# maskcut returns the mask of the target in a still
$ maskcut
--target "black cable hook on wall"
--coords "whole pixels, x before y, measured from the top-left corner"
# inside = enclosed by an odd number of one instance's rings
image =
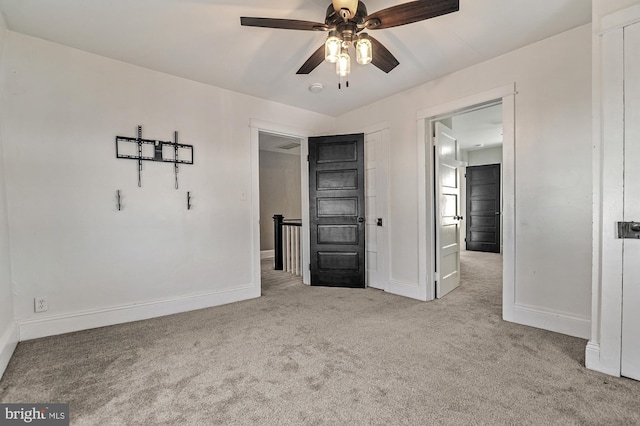
[[[121,211],[122,207],[121,202],[121,191],[119,190],[117,190],[116,199],[117,203],[117,207],[118,211]]]

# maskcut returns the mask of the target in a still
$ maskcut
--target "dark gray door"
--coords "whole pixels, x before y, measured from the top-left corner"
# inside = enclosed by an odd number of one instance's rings
[[[364,168],[364,134],[313,137],[309,138],[309,157],[310,263],[311,285],[324,286],[365,288],[365,269]]]
[[[500,253],[500,208],[501,204],[500,191],[500,163],[488,165],[466,167],[466,214],[467,218],[466,237],[466,250]]]

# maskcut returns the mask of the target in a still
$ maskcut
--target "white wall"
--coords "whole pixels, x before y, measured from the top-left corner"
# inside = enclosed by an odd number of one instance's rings
[[[339,117],[337,124],[339,132],[347,132],[376,122],[387,121],[391,123],[390,194],[390,274],[392,279],[417,284],[419,263],[429,260],[417,258],[417,196],[416,115],[418,111],[516,82],[516,178],[516,227],[515,318],[518,322],[588,338],[590,317],[591,235],[584,229],[591,229],[591,25],[585,25],[385,99]]]
[[[11,270],[9,236],[7,213],[6,188],[5,179],[5,167],[3,151],[2,129],[4,126],[4,117],[0,114],[0,377],[1,377],[15,348],[17,341],[17,331],[13,313],[13,300],[11,282]],[[0,16],[0,67],[4,64],[5,60],[2,54],[4,50],[6,27],[1,14]]]
[[[252,211],[257,199],[251,200],[252,179],[250,119],[255,119],[317,132],[334,127],[333,118],[155,72],[9,31],[7,35],[3,79],[5,97],[3,102],[5,166],[11,232],[15,310],[22,339],[149,317],[260,296],[260,284],[252,278]],[[180,190],[175,190],[172,164],[144,162],[141,188],[137,187],[137,162],[115,158],[115,135],[135,136],[137,124],[143,125],[143,138],[172,140],[174,130],[180,131],[180,142],[195,145],[195,164],[180,166]],[[48,296],[49,312],[34,314],[33,301],[35,296]],[[116,210],[116,192],[122,190],[123,211]],[[186,192],[191,190],[193,210],[186,211]]]
[[[467,151],[467,158],[468,166],[474,166],[492,164],[502,164],[502,158],[503,154],[502,150],[502,146],[493,147],[477,150]]]
[[[260,204],[261,250],[274,250],[274,236],[273,215],[278,214],[284,215],[285,219],[301,219],[301,181],[300,176],[301,170],[299,153],[295,155],[261,150],[260,155]]]

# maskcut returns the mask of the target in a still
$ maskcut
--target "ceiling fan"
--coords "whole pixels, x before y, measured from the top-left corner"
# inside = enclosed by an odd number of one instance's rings
[[[422,0],[412,1],[391,7],[369,14],[364,3],[357,0],[333,0],[327,9],[324,23],[298,20],[250,17],[241,17],[241,25],[248,26],[296,30],[317,31],[328,31],[328,40],[313,53],[297,72],[297,74],[308,74],[324,61],[336,64],[336,72],[341,78],[350,74],[350,61],[349,46],[355,46],[357,62],[361,64],[371,63],[387,74],[400,63],[378,40],[362,31],[384,29],[408,24],[459,11],[459,0]]]

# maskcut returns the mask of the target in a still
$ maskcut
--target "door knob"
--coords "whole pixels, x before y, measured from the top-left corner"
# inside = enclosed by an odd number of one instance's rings
[[[640,223],[634,222],[633,222],[630,227],[632,231],[636,232],[640,232]]]
[[[381,218],[377,218],[377,226],[378,226],[382,227],[383,225],[383,219]]]
[[[358,217],[357,221],[360,223],[365,222],[365,218],[361,217]]]

